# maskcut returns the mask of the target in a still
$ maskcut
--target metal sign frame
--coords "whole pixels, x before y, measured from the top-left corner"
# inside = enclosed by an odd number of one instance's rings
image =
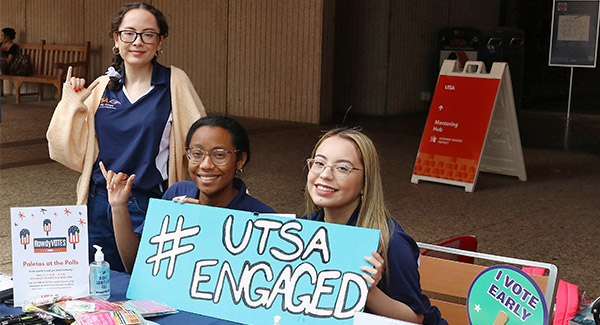
[[[552,23],[549,53],[549,66],[581,67],[590,68],[596,68],[598,44],[598,38],[600,23],[600,0],[554,0],[553,4]]]

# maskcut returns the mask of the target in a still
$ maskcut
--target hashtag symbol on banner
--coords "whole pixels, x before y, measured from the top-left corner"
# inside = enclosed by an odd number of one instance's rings
[[[158,245],[156,254],[149,257],[146,261],[147,264],[153,264],[153,276],[156,276],[159,272],[161,261],[165,259],[169,259],[167,274],[167,278],[170,279],[173,273],[177,257],[194,249],[194,244],[181,245],[181,239],[194,236],[200,232],[200,226],[195,226],[183,229],[183,225],[184,217],[180,215],[177,221],[177,225],[175,230],[171,232],[167,232],[170,218],[167,214],[163,220],[160,234],[154,236],[150,239],[150,243]],[[170,243],[172,247],[165,249],[165,243]]]

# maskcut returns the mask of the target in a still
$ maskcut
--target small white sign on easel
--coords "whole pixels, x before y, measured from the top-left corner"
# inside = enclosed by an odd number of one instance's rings
[[[527,180],[525,165],[523,156],[517,117],[516,112],[510,72],[507,63],[501,62],[494,62],[490,74],[501,75],[501,81],[496,100],[495,108],[488,128],[488,132],[483,150],[479,168],[479,171],[501,174],[509,176],[517,176],[522,182]]]
[[[86,206],[51,206],[49,207],[11,207],[11,214],[12,250],[14,301],[14,306],[18,307],[28,304],[31,300],[56,296],[62,296],[81,297],[89,294],[87,210]]]

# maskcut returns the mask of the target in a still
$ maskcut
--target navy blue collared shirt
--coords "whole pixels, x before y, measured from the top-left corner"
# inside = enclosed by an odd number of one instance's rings
[[[232,201],[228,204],[227,208],[230,209],[245,211],[263,213],[276,213],[272,208],[253,197],[247,194],[247,188],[244,182],[238,178],[233,178],[233,186],[239,191]],[[181,181],[172,185],[163,195],[162,199],[171,200],[175,197],[182,196],[199,199],[199,189],[196,184],[190,181]],[[144,225],[143,223],[133,231],[140,237],[143,230]]]
[[[99,147],[99,154],[93,168],[92,181],[100,186],[105,186],[105,180],[99,168],[98,162],[102,161],[107,168],[117,172],[123,172],[129,175],[136,174],[133,186],[133,190],[145,192],[157,197],[161,196],[164,190],[160,186],[168,177],[167,167],[170,130],[171,101],[170,86],[170,69],[153,61],[153,69],[151,83],[151,89],[144,95],[132,102],[123,86],[113,90],[106,89],[95,115],[95,129]],[[127,77],[124,70],[122,81]]]

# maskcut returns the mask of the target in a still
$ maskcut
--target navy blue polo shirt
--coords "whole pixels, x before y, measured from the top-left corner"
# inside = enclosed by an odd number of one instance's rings
[[[233,178],[233,187],[239,191],[232,201],[228,204],[227,208],[230,209],[245,211],[263,213],[276,213],[273,209],[267,205],[247,194],[247,188],[244,182],[238,178]],[[190,181],[181,181],[172,185],[163,195],[162,199],[171,200],[175,197],[184,196],[196,199],[199,199],[199,189],[196,184]],[[140,237],[145,223],[143,223],[133,231]]]
[[[423,324],[447,324],[436,307],[432,306],[428,298],[421,292],[420,281],[420,276],[418,272],[418,263],[420,251],[414,239],[404,232],[402,228],[395,220],[388,218],[388,225],[390,229],[391,236],[387,255],[388,259],[389,277],[384,275],[377,286],[381,290],[391,298],[404,303],[410,307],[417,314],[424,314],[424,319]],[[319,221],[324,221],[324,211],[321,209],[302,218]],[[348,221],[346,225],[356,226],[360,209],[360,204],[355,210]]]
[[[151,89],[145,94],[133,102],[129,97],[123,84],[126,75],[124,70],[121,86],[113,90],[106,88],[95,115],[95,129],[99,147],[99,154],[93,168],[92,181],[100,186],[105,186],[106,182],[97,163],[101,160],[107,168],[116,172],[123,172],[129,175],[136,174],[132,190],[142,191],[156,197],[160,197],[164,191],[161,185],[168,177],[169,138],[171,127],[171,116],[170,69],[153,61],[153,69],[151,83]]]

